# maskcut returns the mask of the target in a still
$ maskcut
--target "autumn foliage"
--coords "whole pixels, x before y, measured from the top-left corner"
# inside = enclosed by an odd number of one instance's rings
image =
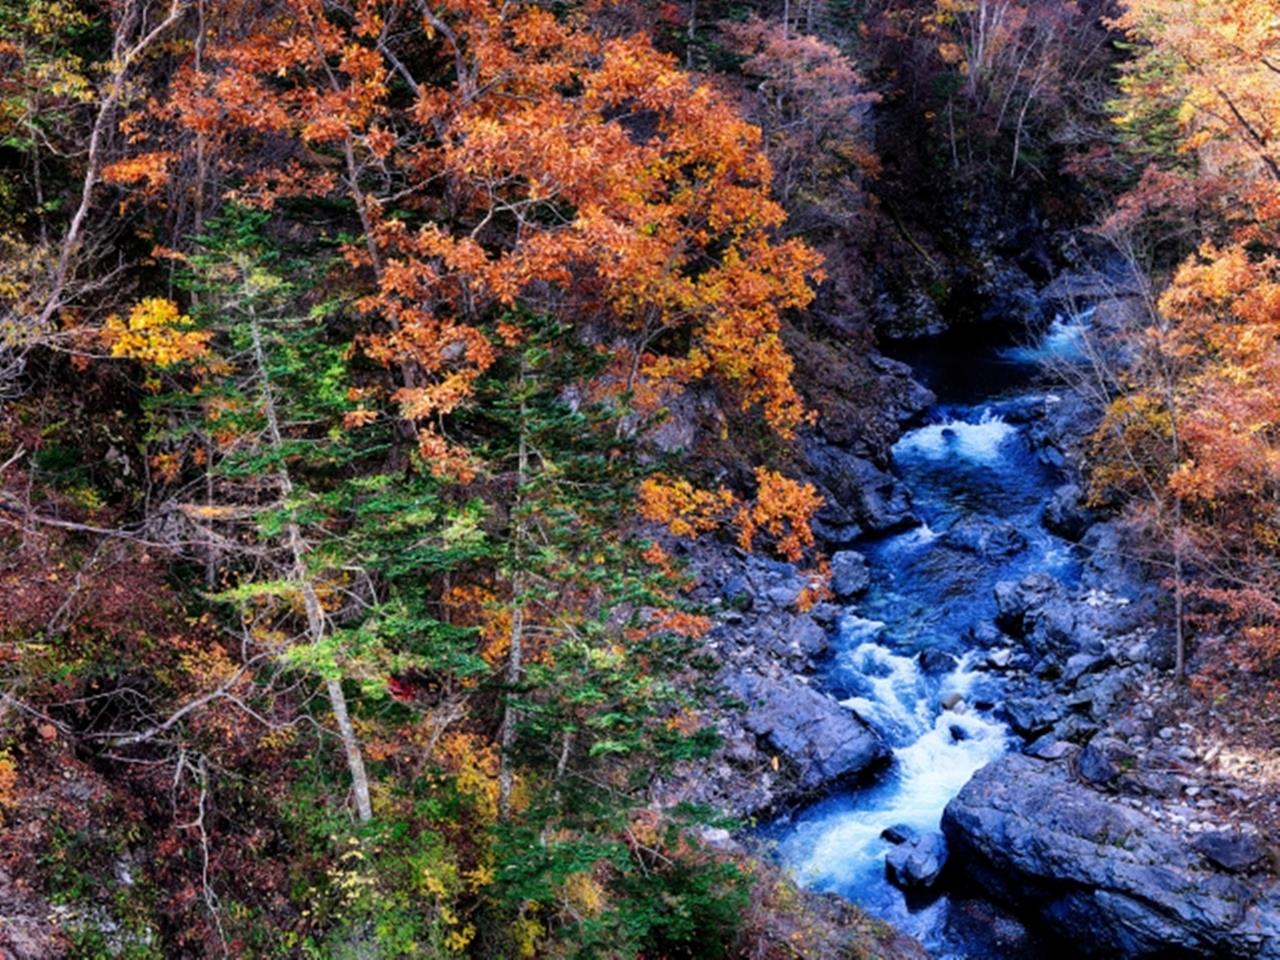
[[[1226,644],[1232,662],[1251,670],[1270,670],[1280,657],[1280,608],[1277,604],[1275,502],[1278,491],[1280,400],[1276,377],[1280,364],[1280,160],[1276,139],[1280,108],[1280,26],[1271,3],[1246,0],[1210,5],[1190,0],[1129,0],[1116,23],[1138,46],[1139,53],[1125,68],[1117,120],[1123,129],[1148,138],[1134,144],[1147,153],[1149,168],[1104,228],[1113,235],[1176,257],[1146,326],[1131,338],[1143,371],[1112,404],[1098,437],[1103,455],[1094,472],[1101,489],[1127,489],[1153,529],[1159,529],[1195,574],[1177,588],[1198,600],[1188,616],[1200,625],[1207,648]],[[1200,226],[1187,250],[1168,244],[1171,228],[1194,217]]]

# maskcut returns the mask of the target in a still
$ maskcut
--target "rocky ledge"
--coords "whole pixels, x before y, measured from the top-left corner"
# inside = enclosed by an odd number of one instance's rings
[[[824,602],[802,611],[801,595],[810,585],[810,577],[790,564],[700,544],[692,560],[702,579],[695,598],[720,611],[716,625],[707,638],[707,652],[720,666],[716,680],[726,696],[715,721],[723,744],[710,760],[682,768],[659,786],[664,803],[684,801],[710,805],[740,817],[764,816],[841,785],[871,778],[888,763],[891,754],[879,736],[854,713],[812,682],[812,677],[827,651],[838,608]],[[849,551],[837,554],[840,587],[848,596],[866,588],[865,564],[858,554]]]
[[[1150,817],[1077,781],[1077,758],[1068,755],[1050,762],[1012,753],[982,769],[945,810],[943,828],[954,863],[993,896],[1030,914],[1090,956],[1141,958],[1247,958],[1269,960],[1280,958],[1280,886],[1272,879],[1239,875],[1262,862],[1246,852],[1259,842],[1228,834],[1193,846]]]

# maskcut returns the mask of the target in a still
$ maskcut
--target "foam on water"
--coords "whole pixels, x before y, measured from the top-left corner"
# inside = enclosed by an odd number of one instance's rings
[[[975,422],[953,419],[919,428],[906,433],[893,447],[893,454],[898,458],[914,455],[936,460],[960,457],[976,462],[988,464],[998,462],[1002,455],[1001,449],[1005,442],[1015,435],[1016,428],[988,410]]]
[[[1013,360],[1026,363],[1043,363],[1055,360],[1075,362],[1087,359],[1087,346],[1086,335],[1090,320],[1096,308],[1092,306],[1076,314],[1070,315],[1057,314],[1035,345],[1011,347],[1001,351],[1002,355]]]
[[[892,743],[907,742],[920,734],[929,720],[930,706],[927,697],[926,681],[913,658],[896,654],[876,642],[865,642],[843,655],[853,682],[857,689],[856,695],[843,702]]]
[[[850,891],[883,881],[883,858],[890,845],[879,836],[888,825],[904,824],[923,832],[937,830],[943,809],[977,770],[1006,750],[1007,730],[1002,724],[974,712],[938,711],[937,702],[949,692],[966,694],[979,674],[969,667],[974,657],[967,655],[953,672],[936,681],[922,674],[913,658],[898,655],[873,643],[865,643],[848,654],[866,685],[860,695],[844,701],[891,742],[900,744],[894,751],[895,766],[883,785],[859,794],[850,804],[828,807],[818,816],[800,822],[783,844],[782,856],[804,883],[823,889]]]

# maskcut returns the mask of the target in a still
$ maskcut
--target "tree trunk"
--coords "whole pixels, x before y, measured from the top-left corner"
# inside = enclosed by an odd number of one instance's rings
[[[513,777],[511,753],[515,743],[517,712],[510,700],[520,681],[523,653],[525,571],[523,567],[524,559],[524,543],[527,536],[526,524],[522,512],[524,487],[527,481],[529,465],[526,425],[527,408],[522,398],[520,406],[520,413],[517,477],[517,490],[513,506],[514,522],[512,536],[512,590],[510,639],[505,680],[508,692],[500,731],[499,814],[504,820],[509,814]],[[520,390],[525,388],[524,363],[522,359],[521,365]]]
[[[361,823],[372,820],[372,812],[368,778],[359,742],[351,722],[344,692],[340,680],[329,679],[326,686],[350,773],[358,818]],[[308,637],[313,645],[318,645],[325,636],[325,615],[307,568],[307,549],[299,524],[291,518],[286,525],[286,539],[292,562],[291,574],[302,592],[308,627]],[[248,309],[255,363],[258,369],[269,444],[278,452],[284,445],[263,347],[260,325],[251,304]],[[283,502],[287,504],[295,490],[288,469],[282,466],[276,476]]]

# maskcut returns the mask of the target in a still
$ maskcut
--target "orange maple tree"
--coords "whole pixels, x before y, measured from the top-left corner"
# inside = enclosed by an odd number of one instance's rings
[[[769,195],[771,172],[757,129],[741,120],[711,86],[697,84],[641,36],[605,39],[589,28],[587,7],[556,16],[537,5],[460,0],[433,5],[357,1],[341,17],[320,0],[290,0],[267,8],[232,3],[219,11],[174,77],[170,94],[128,118],[136,150],[107,169],[107,179],[146,194],[177,169],[204,171],[195,189],[206,204],[215,186],[243,202],[269,205],[296,196],[346,200],[358,215],[361,236],[346,245],[347,261],[371,282],[356,304],[375,327],[363,342],[369,354],[403,374],[395,398],[404,416],[419,425],[422,454],[440,471],[462,464],[465,455],[446,441],[438,422],[468,397],[477,376],[493,362],[495,346],[483,323],[517,301],[571,321],[615,351],[620,385],[672,389],[705,378],[728,388],[738,406],[758,410],[775,430],[788,436],[807,416],[790,380],[792,363],[779,337],[782,314],[809,304],[820,261],[804,243],[774,236],[785,214]]]

